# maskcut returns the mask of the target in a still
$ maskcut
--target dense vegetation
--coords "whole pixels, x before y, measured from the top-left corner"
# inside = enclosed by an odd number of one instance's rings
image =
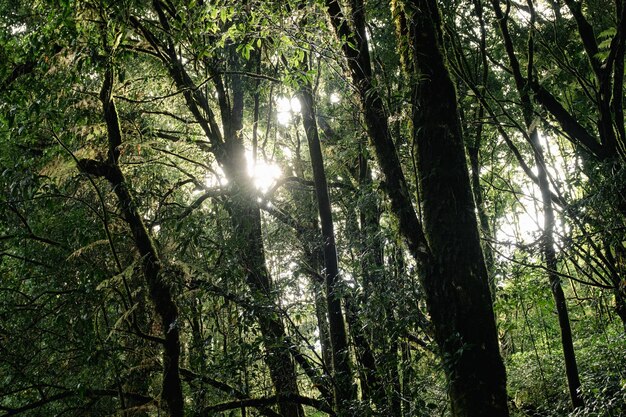
[[[432,0],[152,0],[91,0],[25,1],[0,0],[0,330],[0,416],[325,416],[620,416],[626,414],[626,140],[624,106],[626,7],[623,0],[436,1]]]

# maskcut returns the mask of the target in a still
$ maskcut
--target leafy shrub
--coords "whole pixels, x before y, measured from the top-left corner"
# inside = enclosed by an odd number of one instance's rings
[[[585,400],[585,407],[571,412],[570,417],[616,417],[626,415],[626,336],[621,329],[612,329],[602,336],[588,339],[589,345],[578,350],[583,396]]]
[[[509,393],[512,402],[511,407],[513,416],[572,417],[616,417],[626,415],[626,337],[621,329],[614,328],[599,334],[591,334],[576,343],[576,351],[585,407],[572,411],[566,383],[562,354],[560,349],[519,352],[510,356],[507,365],[508,373]]]
[[[569,399],[565,379],[565,372],[559,350],[540,350],[536,353],[533,351],[519,352],[511,355],[507,364],[509,393],[512,402],[511,407],[513,415],[527,416],[566,416],[569,405]]]

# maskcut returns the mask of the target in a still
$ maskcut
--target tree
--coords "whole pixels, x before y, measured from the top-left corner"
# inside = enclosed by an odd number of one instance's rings
[[[456,106],[455,92],[444,63],[444,58],[438,46],[441,42],[439,11],[435,3],[416,3],[394,4],[400,28],[399,36],[409,47],[410,70],[418,77],[413,93],[413,136],[418,155],[420,187],[424,212],[424,231],[413,209],[402,170],[389,131],[382,101],[372,86],[371,66],[365,32],[365,13],[363,3],[354,1],[351,6],[351,22],[346,19],[337,1],[327,1],[327,9],[347,60],[353,82],[357,87],[370,137],[387,182],[386,190],[391,200],[393,210],[400,223],[399,227],[416,261],[420,263],[423,283],[438,345],[444,358],[444,365],[451,388],[452,411],[456,415],[507,415],[505,372],[498,349],[494,318],[487,284],[488,280],[478,234]]]
[[[250,180],[246,172],[245,151],[240,134],[242,128],[244,105],[244,94],[241,77],[235,74],[226,79],[221,79],[220,68],[213,68],[209,59],[203,59],[196,55],[193,59],[199,63],[205,63],[208,74],[214,74],[213,80],[218,96],[222,130],[218,127],[216,118],[207,98],[196,85],[181,63],[182,58],[177,53],[174,38],[168,36],[163,42],[142,23],[137,18],[131,17],[131,24],[142,34],[166,67],[172,79],[181,90],[185,90],[184,97],[188,108],[205,133],[216,158],[233,188],[233,198],[228,205],[234,229],[239,232],[242,245],[240,249],[247,256],[241,259],[244,268],[247,272],[247,282],[254,294],[260,298],[262,304],[273,304],[271,281],[266,265],[262,239],[260,211],[256,203]],[[298,393],[295,371],[285,344],[285,331],[281,322],[263,313],[258,318],[262,330],[268,341],[269,351],[267,359],[276,388],[279,393]],[[177,11],[156,0],[153,5],[163,32],[167,35],[178,22]],[[286,416],[298,416],[302,414],[301,406],[291,403],[281,403],[281,412]],[[235,65],[239,61],[233,54],[232,48],[225,48],[226,61],[232,60]],[[225,89],[230,83],[230,93]]]
[[[130,192],[124,176],[119,167],[119,149],[123,142],[118,114],[112,95],[114,87],[114,73],[111,62],[106,71],[100,95],[107,129],[108,144],[107,161],[101,161],[90,159],[77,160],[78,169],[89,175],[105,178],[109,182],[117,197],[124,217],[129,227],[141,258],[142,268],[151,299],[161,320],[161,330],[163,334],[163,383],[161,394],[167,404],[167,409],[172,416],[183,416],[183,396],[179,371],[180,347],[180,339],[178,325],[178,309],[173,300],[173,296],[162,272],[161,260]]]
[[[494,9],[481,2],[373,1],[302,2],[158,0],[156,1],[0,2],[0,133],[0,415],[41,415],[316,416],[508,415],[623,415],[624,324],[610,307],[623,279],[623,219],[619,119],[621,4],[611,15],[595,0],[579,4],[510,3]],[[605,155],[611,141],[601,92],[613,95],[608,104],[616,151]],[[597,56],[590,60],[590,40],[597,42]],[[569,349],[567,367],[562,360],[562,347]],[[587,142],[583,129],[598,143]],[[571,411],[572,398],[582,405]]]
[[[303,126],[307,137],[312,166],[323,240],[324,266],[323,274],[325,277],[329,327],[334,375],[335,406],[341,415],[349,415],[349,404],[353,397],[353,387],[347,339],[341,303],[338,261],[335,240],[332,212],[316,120],[315,108],[311,85],[307,83],[300,88],[299,96],[302,107]],[[302,69],[306,72],[308,64]],[[303,63],[308,59],[305,55]]]
[[[537,173],[536,177],[541,193],[544,220],[542,250],[546,265],[548,277],[558,313],[568,384],[573,407],[582,407],[584,403],[579,391],[581,387],[573,344],[571,328],[564,293],[561,286],[561,281],[557,273],[557,258],[554,246],[555,215],[552,204],[552,196],[543,149],[539,139],[538,129],[533,122],[533,104],[528,93],[529,88],[525,80],[532,79],[532,73],[524,78],[521,72],[520,65],[516,57],[508,30],[507,21],[503,14],[498,3],[492,2],[496,17],[500,23],[500,27],[514,77],[517,90],[520,97],[524,124],[527,130],[526,137],[533,150]],[[533,37],[532,32],[529,38],[529,54],[528,58],[530,71],[532,71],[533,53]],[[531,10],[531,26],[534,22],[534,13],[532,3],[529,3]]]

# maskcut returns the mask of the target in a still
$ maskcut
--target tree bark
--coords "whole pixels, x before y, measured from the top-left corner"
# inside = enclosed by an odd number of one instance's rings
[[[315,115],[314,101],[310,85],[306,85],[301,87],[298,95],[301,103],[303,124],[308,142],[319,212],[323,242],[324,262],[325,266],[324,275],[326,286],[328,317],[333,369],[335,405],[340,416],[348,416],[351,403],[354,399],[354,388],[344,319],[341,307],[341,287],[334,233],[334,229],[331,206]]]
[[[111,185],[116,195],[125,220],[129,226],[142,262],[142,269],[148,288],[150,297],[161,320],[161,327],[163,334],[163,378],[161,396],[167,405],[170,416],[175,417],[184,417],[184,405],[181,381],[179,373],[180,345],[178,317],[178,310],[169,284],[165,282],[161,274],[162,265],[156,248],[135,203],[123,174],[118,164],[119,152],[119,146],[122,142],[122,135],[115,103],[112,98],[114,74],[112,68],[107,68],[100,96],[102,102],[107,129],[109,149],[107,162],[84,159],[79,161],[78,166],[81,171],[95,176],[105,178]]]
[[[449,385],[453,416],[508,416],[505,370],[498,349],[497,336],[487,281],[487,274],[481,249],[457,112],[455,92],[440,50],[440,22],[435,1],[406,2],[399,17],[404,16],[411,29],[406,38],[412,46],[412,58],[416,65],[416,87],[413,92],[414,116],[414,133],[420,162],[419,169],[420,185],[423,197],[425,230],[423,231],[412,204],[402,169],[391,138],[382,99],[372,84],[371,64],[365,33],[363,2],[354,0],[352,4],[354,30],[350,29],[337,0],[326,0],[328,15],[339,39],[363,108],[365,122],[386,182],[385,190],[390,198],[392,209],[400,224],[400,230],[411,252],[421,268],[421,278]]]
[[[504,366],[500,357],[494,315],[491,302],[487,273],[481,247],[456,102],[456,93],[441,50],[442,44],[441,23],[436,2],[432,0],[415,0],[405,3],[411,58],[415,80],[413,94],[413,136],[418,160],[419,184],[422,198],[425,232],[434,259],[429,271],[431,278],[424,280],[427,298],[438,345],[444,356],[443,360],[449,384],[453,415],[458,416],[475,416],[479,415],[502,416],[508,415]]]

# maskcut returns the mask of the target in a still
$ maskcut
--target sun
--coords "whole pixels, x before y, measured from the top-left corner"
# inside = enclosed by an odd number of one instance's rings
[[[285,96],[280,96],[275,100],[276,108],[277,120],[280,125],[284,126],[288,126],[293,120],[293,116],[299,114],[301,111],[301,104],[298,98],[294,97],[290,98]]]
[[[283,174],[281,169],[277,164],[261,159],[254,160],[253,155],[251,151],[245,151],[247,174],[255,189],[264,194],[268,192],[273,187]],[[207,172],[204,181],[204,189],[212,189],[226,187],[229,183],[228,179],[221,168],[215,164],[210,172]],[[195,188],[192,193],[194,196],[202,193],[203,188]]]
[[[271,162],[268,162],[262,159],[254,160],[252,152],[248,151],[246,153],[247,169],[248,173],[252,180],[254,187],[259,191],[264,194],[275,185],[277,180],[281,178],[282,174],[282,171],[279,166]]]

